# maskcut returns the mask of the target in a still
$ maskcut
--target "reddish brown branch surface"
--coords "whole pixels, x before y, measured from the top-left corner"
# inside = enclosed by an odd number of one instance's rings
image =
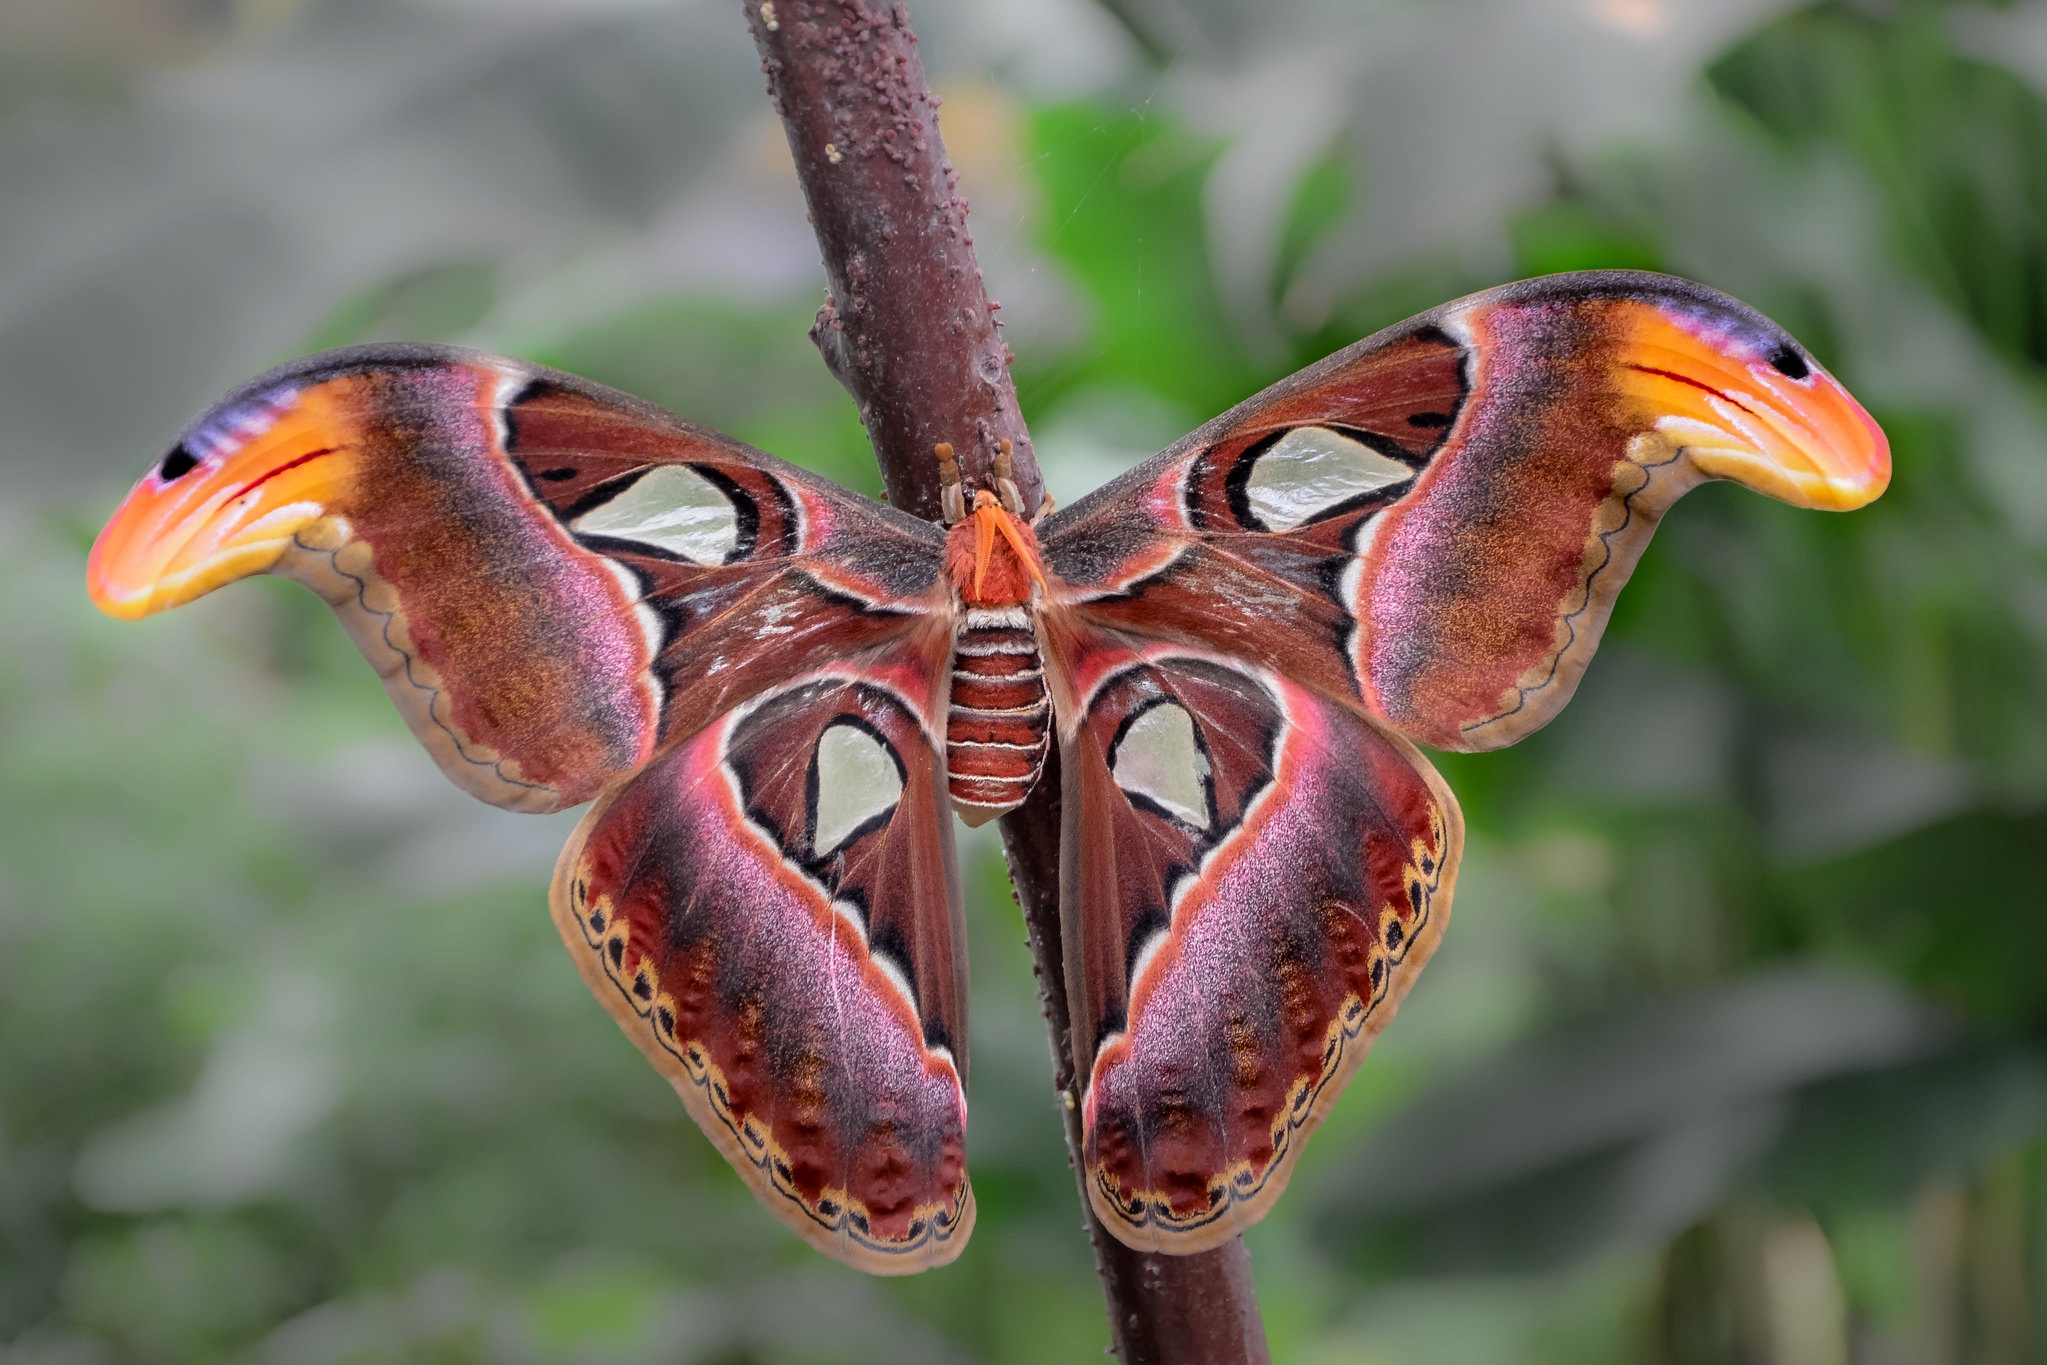
[[[939,515],[936,443],[953,444],[969,483],[989,487],[994,455],[1003,440],[1013,442],[1015,477],[1029,510],[1041,502],[1042,485],[968,230],[967,212],[939,134],[936,98],[928,91],[905,6],[870,0],[745,0],[745,10],[788,138],[826,267],[830,292],[812,333],[829,366],[859,405],[894,505],[930,519]],[[1085,1214],[1108,1304],[1112,1342],[1125,1365],[1232,1365],[1270,1361],[1242,1242],[1191,1258],[1141,1254],[1118,1243],[1089,1211]],[[1055,763],[1024,807],[1003,822],[1011,868],[1030,938],[1072,1158],[1078,1169],[1080,1124],[1058,905],[1059,796]]]
[[[1019,484],[1028,510],[1035,510],[1043,491],[1008,371],[1009,354],[997,331],[968,230],[967,209],[939,135],[936,97],[928,90],[904,7],[873,2],[821,3],[817,0],[747,0],[746,9],[777,109],[781,113],[827,271],[830,293],[811,332],[832,371],[855,398],[878,455],[892,504],[932,520],[940,515],[931,450],[941,441],[956,448],[967,480],[987,486],[995,453],[1004,438],[1015,443]]]

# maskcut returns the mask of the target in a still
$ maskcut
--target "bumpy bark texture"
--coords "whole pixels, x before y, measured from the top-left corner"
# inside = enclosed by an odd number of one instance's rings
[[[1043,491],[1008,371],[1009,354],[999,335],[974,252],[967,217],[938,129],[938,101],[926,84],[903,6],[787,0],[749,0],[746,8],[777,110],[783,119],[828,274],[830,294],[811,332],[830,368],[858,403],[881,464],[892,504],[933,520],[939,516],[934,444],[951,443],[970,482],[986,483],[1002,440],[1011,441],[1027,510],[1035,510]]]

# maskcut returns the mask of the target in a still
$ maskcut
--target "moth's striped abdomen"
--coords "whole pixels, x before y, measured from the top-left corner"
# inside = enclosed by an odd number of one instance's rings
[[[1043,770],[1048,744],[1050,710],[1037,640],[1024,607],[966,608],[955,636],[947,756],[952,801],[967,823],[979,825],[1021,803]]]

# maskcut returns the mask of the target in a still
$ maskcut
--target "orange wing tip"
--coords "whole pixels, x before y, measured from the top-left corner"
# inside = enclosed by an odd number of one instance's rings
[[[97,608],[118,620],[137,620],[187,603],[230,582],[273,569],[293,545],[300,531],[322,519],[322,509],[315,504],[287,517],[266,519],[265,534],[239,538],[180,568],[153,564],[147,551],[124,555],[117,549],[101,554],[106,537],[96,544],[88,565],[88,595]]]
[[[339,514],[353,483],[355,425],[342,405],[352,381],[345,378],[253,402],[232,400],[201,417],[175,447],[138,483],[101,532],[89,559],[87,577],[90,599],[105,613],[120,619],[136,619],[186,603],[229,582],[275,568],[297,541],[332,549],[347,533]]]
[[[1892,469],[1888,441],[1879,424],[1831,375],[1809,360],[1793,341],[1758,316],[1738,329],[1707,325],[1654,304],[1635,308],[1621,354],[1621,390],[1644,407],[1659,438],[1682,449],[1700,474],[1733,481],[1799,507],[1843,511],[1865,506],[1887,489]],[[1769,327],[1772,334],[1752,335],[1756,327]]]

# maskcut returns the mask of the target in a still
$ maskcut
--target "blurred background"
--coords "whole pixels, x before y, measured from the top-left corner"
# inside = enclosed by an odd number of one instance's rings
[[[912,6],[1049,481],[1067,501],[1274,378],[1407,313],[1514,276],[1605,265],[1662,268],[1735,292],[1785,323],[1876,412],[1894,440],[1896,482],[1872,509],[1829,518],[1711,486],[1672,514],[1628,590],[1574,707],[1514,751],[1442,760],[1472,829],[1446,944],[1249,1245],[1281,1361],[2015,1365],[2047,1356],[2047,4],[1729,0],[915,0]],[[864,1279],[809,1252],[761,1211],[579,982],[544,913],[544,878],[573,819],[509,816],[463,799],[414,748],[373,676],[309,593],[265,579],[136,626],[97,618],[82,588],[96,526],[189,416],[235,382],[292,355],[362,339],[457,340],[556,365],[637,392],[869,491],[878,484],[856,416],[804,338],[823,278],[744,24],[731,0],[0,0],[0,1186],[0,1362],[1027,1362],[1095,1358],[1107,1337],[1060,1136],[1022,930],[991,842],[968,841],[975,1015],[971,1150],[981,1224],[956,1267],[900,1283]]]

